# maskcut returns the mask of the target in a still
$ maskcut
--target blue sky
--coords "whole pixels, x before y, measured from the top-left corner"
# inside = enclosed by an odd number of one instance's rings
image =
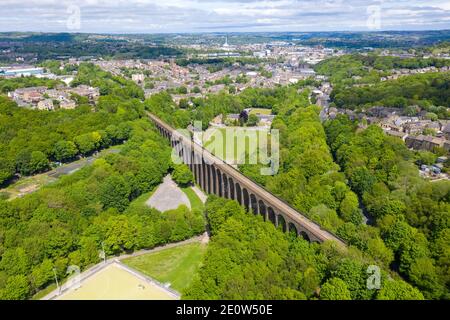
[[[178,32],[246,32],[271,31],[304,31],[413,30],[450,29],[450,1],[434,0],[421,1],[411,0],[278,0],[272,1],[256,0],[91,0],[0,0],[0,31],[88,32],[111,33],[155,33]]]

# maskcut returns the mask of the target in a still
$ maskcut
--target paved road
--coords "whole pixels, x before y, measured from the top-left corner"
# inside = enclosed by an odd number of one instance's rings
[[[329,101],[330,99],[328,95],[324,95],[322,98],[318,99],[317,104],[317,105],[322,107],[322,109],[320,113],[320,118],[322,122],[326,120],[327,120],[327,115],[329,107]]]
[[[77,171],[83,167],[92,163],[97,159],[108,154],[121,152],[119,148],[111,148],[102,151],[92,156],[88,157],[69,163],[65,164],[50,171],[32,176],[23,177],[17,180],[9,186],[3,189],[0,189],[0,192],[6,192],[9,196],[8,200],[12,200],[17,197],[21,197],[28,194],[35,192],[45,185],[54,181],[64,175],[68,175]]]
[[[191,206],[189,199],[183,191],[178,187],[176,183],[172,180],[170,175],[167,175],[162,183],[153,194],[146,202],[147,206],[154,208],[161,212],[177,209],[181,205],[186,205],[190,210]]]
[[[87,165],[91,164],[98,158],[107,154],[121,152],[119,151],[121,150],[112,148],[110,149],[104,150],[103,152],[97,153],[95,155],[88,157],[82,159],[71,163],[66,164],[60,167],[58,167],[51,171],[47,173],[49,177],[58,178],[61,176],[65,175],[70,174],[77,171],[83,167]]]

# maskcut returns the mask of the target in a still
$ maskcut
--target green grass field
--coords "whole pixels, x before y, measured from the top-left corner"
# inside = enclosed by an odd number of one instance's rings
[[[249,114],[256,114],[254,115],[258,114],[265,115],[270,115],[272,114],[272,110],[271,109],[257,108],[252,108]]]
[[[54,290],[57,289],[56,283],[53,283],[51,284],[45,288],[46,289],[41,290],[32,296],[31,300],[39,300],[45,296],[50,293]]]
[[[204,207],[203,203],[191,187],[185,187],[187,188],[182,188],[182,191],[185,193],[189,200],[191,205],[191,210],[195,210],[196,209],[202,211],[203,211]]]
[[[157,188],[156,186],[152,191],[145,193],[141,195],[137,198],[132,201],[129,206],[131,210],[132,209],[138,209],[144,207],[146,207],[146,201],[153,195]]]
[[[260,141],[266,141],[265,146],[270,139],[270,133],[268,129],[262,128],[259,129],[255,128],[231,127],[229,128],[215,128],[207,130],[204,136],[204,147],[213,154],[231,164],[241,164],[245,161],[246,164],[256,164],[250,162],[249,158],[245,159],[245,154],[254,154],[260,151]]]
[[[189,286],[194,276],[201,264],[207,247],[205,244],[197,243],[193,243],[171,248],[160,251],[122,260],[123,263],[157,280],[162,283],[171,283],[171,288],[181,292]]]

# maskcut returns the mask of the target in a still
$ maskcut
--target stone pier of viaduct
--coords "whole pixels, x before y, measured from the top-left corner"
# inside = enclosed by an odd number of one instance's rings
[[[264,188],[247,177],[234,168],[212,154],[199,145],[195,143],[189,138],[182,135],[170,126],[154,115],[149,113],[149,117],[155,124],[159,132],[166,138],[170,140],[172,146],[183,162],[187,164],[193,173],[195,180],[205,192],[236,201],[247,209],[255,214],[262,215],[265,220],[270,220],[275,226],[280,227],[286,232],[293,232],[311,242],[322,242],[328,240],[332,240],[343,246],[346,245],[344,241],[331,233],[323,229],[317,224],[309,219],[285,202],[268,191]]]

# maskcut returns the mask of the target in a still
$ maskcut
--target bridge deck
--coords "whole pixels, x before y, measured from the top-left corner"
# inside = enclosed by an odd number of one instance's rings
[[[346,246],[344,241],[330,232],[321,228],[318,224],[314,222],[292,207],[286,202],[273,194],[225,162],[221,159],[211,153],[198,144],[188,139],[156,116],[148,112],[149,116],[153,121],[166,130],[177,140],[181,140],[185,143],[189,143],[194,153],[203,155],[205,162],[213,164],[223,173],[232,178],[236,182],[240,184],[242,189],[245,188],[253,193],[274,209],[281,212],[322,241],[331,240],[335,241],[341,245]]]

